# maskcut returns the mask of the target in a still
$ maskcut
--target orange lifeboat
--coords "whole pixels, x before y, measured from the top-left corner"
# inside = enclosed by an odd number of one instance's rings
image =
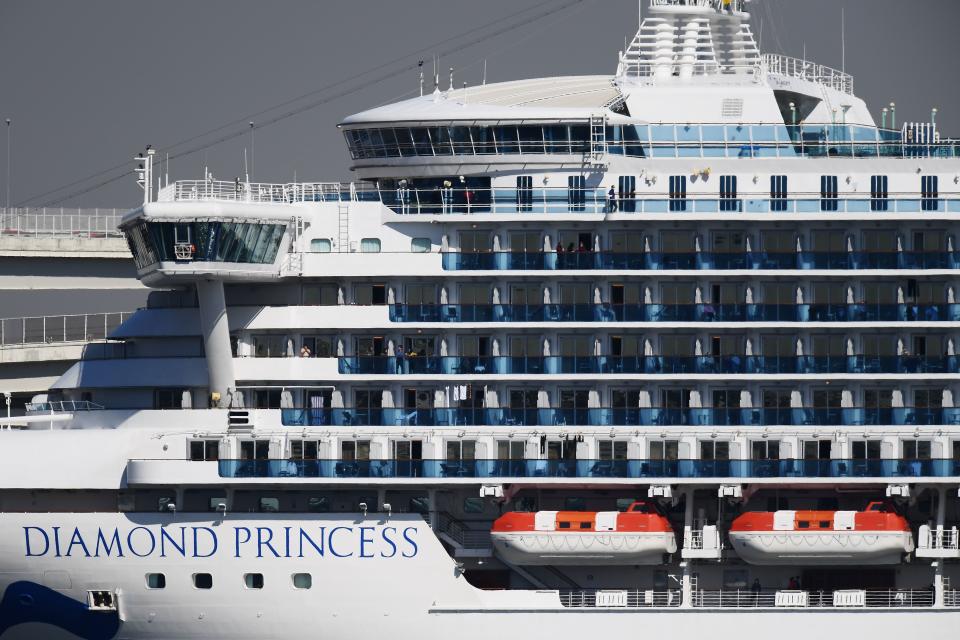
[[[900,563],[904,555],[914,550],[914,542],[908,521],[887,502],[872,502],[862,511],[786,511],[745,513],[734,520],[729,531],[729,537],[735,552],[747,563],[758,565],[879,565]]]
[[[541,511],[534,513],[511,512],[503,515],[493,523],[491,536],[495,550],[502,559],[509,563],[519,565],[591,565],[614,564],[659,564],[664,554],[675,554],[677,547],[675,534],[667,519],[651,502],[639,501],[633,503],[626,512]]]

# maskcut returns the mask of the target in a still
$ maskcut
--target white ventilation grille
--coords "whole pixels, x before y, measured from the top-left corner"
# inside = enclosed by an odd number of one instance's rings
[[[742,118],[743,114],[744,100],[737,98],[726,98],[722,100],[721,107],[721,115],[723,118],[738,119]]]

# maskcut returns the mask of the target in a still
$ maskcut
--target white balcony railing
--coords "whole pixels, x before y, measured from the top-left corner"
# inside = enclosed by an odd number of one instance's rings
[[[90,342],[106,339],[112,331],[130,316],[130,312],[12,318],[0,319],[0,348],[8,348],[31,345]]]
[[[125,211],[118,209],[14,208],[8,209],[0,208],[0,237],[31,237],[38,238],[49,237],[94,239],[99,238],[123,238],[122,234],[117,227]]]
[[[853,77],[849,74],[836,69],[808,61],[779,54],[764,54],[761,59],[768,73],[778,75],[792,77],[824,85],[846,94],[853,95],[854,91]]]

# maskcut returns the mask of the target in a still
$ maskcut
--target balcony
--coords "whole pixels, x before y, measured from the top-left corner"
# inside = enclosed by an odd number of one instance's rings
[[[866,252],[860,251],[838,252],[772,252],[758,251],[734,253],[689,252],[682,253],[646,252],[634,253],[591,251],[568,252],[515,253],[511,252],[462,253],[452,252],[443,253],[443,269],[449,271],[507,271],[512,270],[533,271],[574,270],[643,271],[679,270],[859,270],[960,269],[960,255],[955,252]]]
[[[960,373],[959,356],[866,356],[862,355],[830,356],[663,356],[646,356],[545,356],[523,357],[499,356],[420,356],[399,358],[392,356],[351,356],[338,358],[338,373],[345,375],[463,375],[477,376],[500,375],[806,375],[829,374],[867,375],[876,374],[912,374],[933,375]]]
[[[495,478],[525,479],[573,478],[661,480],[682,479],[756,479],[760,478],[823,479],[953,478],[960,475],[960,460],[946,459],[926,460],[900,459],[768,460],[473,460],[223,460],[218,461],[218,473],[221,478],[428,478],[486,479]]]
[[[679,408],[673,407],[619,408],[602,407],[598,408],[366,408],[347,407],[343,408],[285,408],[280,410],[282,424],[286,426],[443,427],[484,426],[497,427],[576,426],[628,427],[716,426],[725,427],[808,426],[826,427],[853,426],[960,426],[960,408],[951,407],[937,408],[905,407],[886,408],[862,407],[834,408],[812,407],[778,408]]]
[[[550,304],[418,305],[396,304],[390,306],[390,321],[402,323],[420,322],[479,323],[622,322],[640,322],[645,323],[668,322],[912,322],[918,321],[933,322],[960,321],[960,304],[800,304],[618,304],[603,303],[599,304]]]

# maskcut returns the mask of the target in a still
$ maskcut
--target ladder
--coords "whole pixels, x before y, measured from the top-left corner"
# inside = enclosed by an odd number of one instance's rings
[[[607,153],[606,132],[606,116],[593,114],[590,118],[590,155],[591,159],[594,164],[599,164],[603,162]]]
[[[337,200],[338,212],[338,252],[349,252],[349,227],[350,201],[349,196],[345,201],[341,193]]]

